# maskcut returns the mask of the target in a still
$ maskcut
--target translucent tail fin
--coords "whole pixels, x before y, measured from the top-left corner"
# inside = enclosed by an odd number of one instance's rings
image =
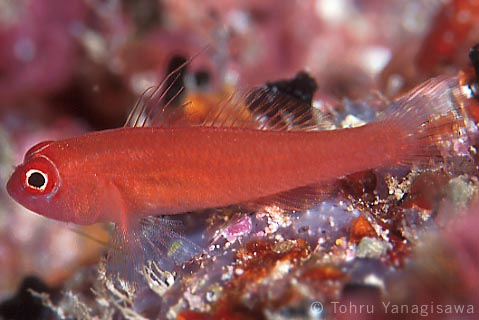
[[[469,98],[461,85],[458,77],[444,77],[432,78],[393,102],[385,113],[378,121],[383,122],[385,126],[396,127],[399,134],[397,140],[400,150],[403,154],[401,164],[421,163],[436,160],[442,161],[450,155],[460,153],[463,148],[467,149],[468,141],[468,120],[465,110]]]

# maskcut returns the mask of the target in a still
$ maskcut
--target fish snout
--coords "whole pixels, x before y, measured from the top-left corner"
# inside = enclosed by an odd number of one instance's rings
[[[8,194],[14,199],[18,202],[19,202],[19,197],[24,187],[21,181],[21,166],[16,166],[13,171],[6,184],[6,189]]]

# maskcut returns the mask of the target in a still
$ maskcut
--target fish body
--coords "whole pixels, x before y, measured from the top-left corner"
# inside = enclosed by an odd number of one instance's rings
[[[45,201],[25,202],[27,196],[21,193],[27,189],[17,188],[30,168],[28,162],[18,167],[7,186],[10,194],[32,210],[55,219],[82,224],[110,221],[120,223],[123,216],[134,217],[175,214],[207,208],[224,206],[253,200],[374,167],[390,166],[400,160],[402,149],[397,147],[396,137],[401,136],[400,128],[389,126],[385,121],[358,128],[332,131],[286,132],[231,128],[202,127],[152,128],[123,128],[93,133],[50,143],[39,152],[27,158],[31,161],[37,158],[49,159],[53,167],[49,168],[52,184],[56,179],[59,186],[51,196],[45,197]]]
[[[126,127],[91,133],[54,142],[44,142],[30,149],[7,183],[7,191],[18,202],[30,210],[53,219],[80,224],[88,224],[111,221],[117,224],[116,241],[128,255],[145,255],[134,260],[145,261],[147,252],[157,252],[156,248],[138,250],[143,246],[157,243],[151,238],[167,236],[172,247],[177,237],[166,228],[147,228],[148,232],[141,232],[143,218],[160,215],[172,215],[195,210],[252,202],[261,198],[263,203],[289,191],[324,183],[339,177],[368,169],[427,161],[438,153],[437,145],[450,137],[457,127],[464,125],[462,115],[456,112],[455,104],[466,104],[469,98],[462,90],[459,77],[444,77],[430,80],[389,105],[387,111],[378,120],[357,128],[330,130],[320,130],[304,124],[300,114],[295,116],[292,127],[284,121],[284,109],[291,111],[296,103],[268,91],[257,91],[243,99],[242,106],[231,102],[223,104],[200,124],[189,125],[178,121],[177,113],[171,118],[165,105],[155,114],[158,101],[156,90],[141,103],[139,110],[133,110]],[[264,110],[262,117],[249,117],[250,110]],[[139,240],[148,233],[149,239]]]

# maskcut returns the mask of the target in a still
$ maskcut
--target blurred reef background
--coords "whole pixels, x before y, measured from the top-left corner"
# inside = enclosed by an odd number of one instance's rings
[[[428,168],[381,168],[338,179],[336,193],[308,210],[292,212],[271,206],[249,213],[237,207],[186,214],[181,218],[191,239],[207,247],[206,253],[173,270],[161,270],[153,263],[144,267],[147,283],[134,290],[126,284],[114,284],[106,278],[100,261],[109,235],[102,225],[80,228],[41,218],[16,204],[8,196],[4,187],[0,188],[0,319],[402,319],[428,318],[435,319],[476,319],[479,312],[479,224],[477,152],[474,135],[461,151],[449,156],[447,164]],[[20,163],[26,150],[39,141],[59,139],[88,132],[122,126],[136,100],[146,88],[157,83],[183,61],[201,52],[187,67],[181,80],[187,90],[180,99],[216,104],[220,96],[240,88],[267,84],[311,100],[313,109],[328,114],[335,128],[355,126],[372,121],[389,101],[435,75],[454,74],[469,68],[468,50],[479,41],[479,4],[472,0],[263,0],[190,1],[184,0],[0,0],[0,181],[3,187],[16,164]],[[384,302],[408,307],[407,312],[385,312]],[[464,312],[439,312],[438,306],[464,305]],[[373,315],[351,309],[350,305],[377,306]],[[412,311],[414,306],[422,307],[427,315]],[[475,315],[466,312],[472,305]]]

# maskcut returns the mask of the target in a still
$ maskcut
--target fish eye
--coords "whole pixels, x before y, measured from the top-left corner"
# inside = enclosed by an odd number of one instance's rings
[[[39,170],[33,169],[30,170],[26,172],[26,185],[31,188],[33,188],[40,191],[44,191],[48,183],[48,178],[47,174]]]
[[[29,195],[40,196],[51,196],[56,193],[61,184],[60,176],[56,166],[46,155],[35,155],[20,167],[21,169],[21,181],[22,187]]]

